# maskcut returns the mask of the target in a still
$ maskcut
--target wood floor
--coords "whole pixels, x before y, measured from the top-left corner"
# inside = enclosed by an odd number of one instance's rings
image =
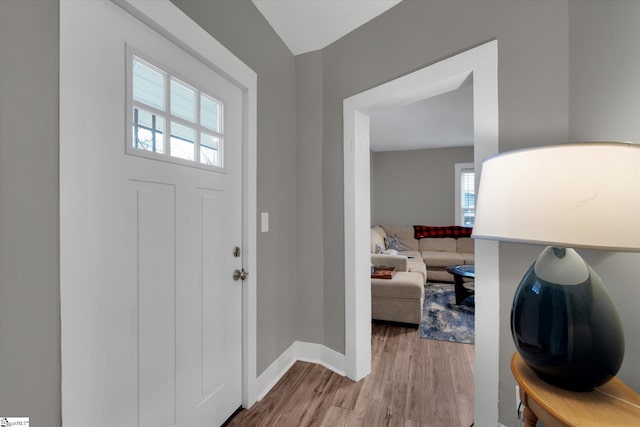
[[[338,375],[319,365],[303,362],[296,362],[271,391],[249,410],[242,410],[229,422],[228,426],[303,426],[350,427],[354,426],[449,427],[468,427],[473,423],[474,387],[474,345],[419,339],[417,329],[390,324],[375,322],[372,331],[372,371],[370,375],[357,383]]]

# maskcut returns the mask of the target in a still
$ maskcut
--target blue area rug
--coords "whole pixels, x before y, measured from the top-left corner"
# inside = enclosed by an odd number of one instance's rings
[[[419,330],[419,334],[420,338],[432,339],[445,341],[474,344],[475,340],[475,311],[473,307],[462,304],[456,306],[455,299],[454,285],[446,283],[427,283],[425,286],[425,294],[422,318]]]

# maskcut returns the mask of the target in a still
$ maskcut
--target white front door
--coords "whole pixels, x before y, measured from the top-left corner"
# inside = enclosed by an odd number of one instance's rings
[[[242,246],[242,143],[243,97],[240,89],[109,1],[62,1],[61,8],[61,152],[61,283],[63,424],[67,427],[90,426],[194,427],[219,425],[242,404],[242,282],[232,280],[233,270],[242,268],[242,258],[233,249]],[[192,157],[199,162],[198,144],[184,136],[185,122],[166,114],[159,134],[169,135],[161,152],[174,154],[163,157],[152,152],[149,157],[137,156],[132,138],[135,132],[129,122],[135,113],[126,100],[133,54],[220,101],[222,109],[220,130],[225,134],[216,149],[221,161],[219,168],[204,168],[176,158],[179,150],[191,150]],[[194,124],[193,135],[202,131]],[[195,115],[201,114],[197,101]]]

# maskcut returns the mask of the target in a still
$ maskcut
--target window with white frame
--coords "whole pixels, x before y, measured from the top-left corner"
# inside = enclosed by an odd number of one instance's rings
[[[455,166],[455,224],[460,226],[473,227],[475,218],[475,171],[473,163],[457,163]]]
[[[131,118],[130,127],[132,131],[127,147],[129,153],[180,163],[185,163],[207,168],[219,169],[224,167],[223,146],[224,139],[223,128],[223,103],[195,86],[148,62],[135,55],[131,55],[129,79],[130,87],[128,102],[130,106]]]

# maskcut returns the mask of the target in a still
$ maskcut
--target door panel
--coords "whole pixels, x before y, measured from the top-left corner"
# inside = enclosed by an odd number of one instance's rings
[[[242,284],[232,280],[232,270],[242,268],[242,258],[233,258],[232,249],[242,243],[242,90],[108,1],[64,1],[61,9],[61,79],[66,89],[61,96],[61,162],[68,198],[61,200],[61,219],[76,218],[72,225],[61,227],[61,278],[63,423],[67,426],[175,426],[192,427],[220,425],[241,403],[242,381]],[[224,170],[214,171],[126,154],[127,143],[126,73],[129,48],[224,102]]]
[[[216,244],[216,236],[222,235],[223,213],[222,207],[226,205],[224,192],[200,191],[202,234],[202,285],[201,290],[202,312],[202,343],[201,360],[202,368],[201,377],[202,387],[201,394],[203,398],[217,391],[224,383],[224,377],[218,367],[226,365],[224,348],[228,345],[237,345],[237,343],[226,343],[222,325],[228,321],[237,322],[239,319],[225,318],[226,310],[226,298],[218,298],[219,290],[209,284],[215,283],[220,271],[224,271],[224,265],[229,263],[225,256],[225,252],[230,252],[231,248],[223,248]]]
[[[175,246],[176,229],[175,216],[175,187],[171,185],[131,181],[131,186],[137,199],[131,205],[137,207],[137,215],[132,217],[137,226],[137,231],[134,235],[137,249],[137,296],[138,314],[137,318],[138,360],[138,375],[139,421],[142,426],[165,425],[168,420],[175,420],[176,413],[175,400],[175,311],[174,297],[176,291]]]

